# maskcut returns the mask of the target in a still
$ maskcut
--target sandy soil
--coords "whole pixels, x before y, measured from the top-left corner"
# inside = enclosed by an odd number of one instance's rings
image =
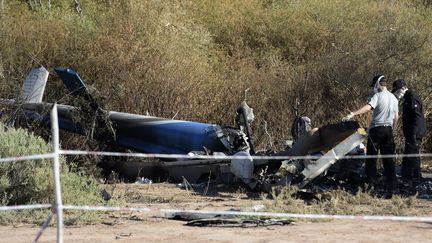
[[[114,226],[96,225],[81,227],[66,227],[64,238],[65,242],[385,242],[425,242],[432,241],[432,225],[425,223],[368,222],[338,221],[315,223],[309,223],[303,222],[285,226],[274,226],[262,228],[241,228],[191,227],[185,226],[179,221],[150,219],[139,222],[133,221],[125,222]],[[35,238],[38,227],[24,226],[18,228],[8,227],[0,227],[1,242],[29,242]],[[55,242],[56,228],[49,228],[41,237],[39,242]]]
[[[237,227],[199,227],[185,226],[185,222],[156,218],[152,215],[140,213],[110,213],[101,224],[86,226],[69,226],[65,228],[64,242],[301,242],[352,242],[432,242],[432,224],[428,223],[406,222],[388,222],[339,220],[315,222],[298,222],[283,226],[251,227],[247,228]],[[188,191],[179,189],[170,184],[152,185],[123,185],[106,188],[112,193],[114,198],[126,198],[132,206],[172,208],[219,210],[224,210],[232,208],[246,208],[263,203],[263,199],[256,195],[247,195],[243,190],[230,191],[222,188],[211,191],[206,194],[196,195]],[[39,226],[31,225],[23,225],[19,226],[0,226],[0,242],[29,242],[33,240],[39,230]],[[56,242],[56,227],[49,227],[38,242]],[[425,205],[430,206],[432,202],[428,201]]]

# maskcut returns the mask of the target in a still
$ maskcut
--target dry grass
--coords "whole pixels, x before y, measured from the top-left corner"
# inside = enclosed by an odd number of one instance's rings
[[[138,207],[187,209],[224,210],[235,208],[247,211],[252,211],[255,205],[265,205],[265,211],[272,212],[282,212],[304,214],[327,214],[350,215],[386,215],[409,216],[431,216],[431,206],[430,202],[413,197],[405,198],[394,196],[392,200],[387,200],[375,197],[363,192],[353,195],[341,190],[331,191],[316,195],[319,200],[307,201],[297,198],[293,195],[298,191],[296,187],[287,187],[281,193],[276,196],[268,197],[268,195],[248,192],[241,189],[242,188],[232,189],[235,187],[225,188],[221,188],[217,185],[211,185],[209,189],[211,193],[208,195],[203,195],[200,189],[193,193],[177,187],[171,184],[163,184],[157,183],[150,185],[124,184],[106,185],[106,190],[110,192],[111,188],[115,187],[112,195],[115,200],[123,205]]]
[[[41,6],[32,12],[24,1],[7,1],[0,17],[0,97],[17,97],[24,76],[35,63],[30,56],[48,67],[67,66],[76,69],[90,85],[106,97],[107,108],[121,111],[155,115],[169,118],[178,113],[176,118],[230,125],[234,125],[233,113],[244,97],[244,90],[250,88],[247,101],[254,109],[257,119],[253,125],[256,147],[263,150],[269,146],[263,127],[266,120],[269,132],[277,143],[288,138],[293,115],[291,107],[296,97],[302,100],[301,113],[311,117],[315,126],[337,121],[349,111],[365,103],[371,91],[365,84],[377,73],[385,73],[389,80],[404,78],[424,97],[429,128],[432,123],[430,102],[431,94],[430,84],[432,56],[432,9],[427,2],[416,0],[390,1],[321,0],[315,1],[264,1],[258,0],[220,1],[117,1],[104,0],[94,1],[81,1],[82,14],[76,13],[70,1],[56,1],[50,10]],[[66,100],[62,85],[54,76],[48,83],[46,100]],[[432,147],[430,132],[425,141],[425,150],[430,151]],[[83,146],[76,138],[64,146]],[[367,125],[369,117],[363,116],[358,118],[363,125]],[[399,133],[398,144],[402,141]]]
[[[327,214],[350,215],[384,215],[411,216],[416,215],[421,216],[430,215],[430,208],[423,206],[429,204],[425,201],[419,200],[414,197],[403,198],[398,196],[395,196],[390,200],[381,199],[364,192],[360,192],[354,195],[342,190],[335,190],[317,195],[319,200],[314,200],[307,203],[302,199],[298,199],[293,195],[297,192],[297,188],[293,187],[286,187],[282,193],[274,197],[274,200],[268,203],[269,211],[280,212],[298,213],[303,214]]]

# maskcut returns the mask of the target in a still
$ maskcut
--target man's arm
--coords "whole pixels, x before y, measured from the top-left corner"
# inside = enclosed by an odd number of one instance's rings
[[[343,118],[342,117],[342,121],[346,121],[350,120],[356,115],[362,114],[367,112],[371,110],[372,108],[373,107],[369,104],[368,104],[364,106],[358,110],[354,111],[355,112],[350,112],[350,114],[349,114]]]
[[[355,115],[359,115],[367,112],[375,108],[378,102],[378,94],[374,94],[376,95],[372,96],[368,104],[353,112],[352,112],[342,119],[344,121],[351,120]]]
[[[372,106],[368,104],[359,109],[351,113],[355,116],[355,115],[359,115],[367,112],[371,110],[372,108]]]

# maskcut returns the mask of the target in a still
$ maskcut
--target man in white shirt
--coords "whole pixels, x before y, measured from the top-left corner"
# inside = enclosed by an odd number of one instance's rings
[[[394,95],[387,90],[387,83],[385,78],[382,74],[373,78],[371,86],[374,90],[374,94],[371,98],[368,104],[353,112],[344,118],[346,120],[352,119],[355,115],[359,115],[367,112],[373,110],[372,120],[369,127],[369,133],[367,145],[367,155],[377,155],[378,151],[384,155],[390,155],[394,154],[394,144],[393,129],[396,125],[398,118],[398,101]],[[384,171],[386,179],[386,198],[391,198],[394,190],[396,181],[395,164],[393,158],[383,158]],[[366,161],[365,166],[368,183],[373,184],[377,183],[377,165],[376,167],[377,158],[368,158]]]

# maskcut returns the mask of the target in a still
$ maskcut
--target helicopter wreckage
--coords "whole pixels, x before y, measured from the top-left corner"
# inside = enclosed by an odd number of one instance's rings
[[[319,178],[331,176],[341,181],[353,180],[357,182],[362,178],[361,168],[363,163],[362,159],[340,159],[347,155],[365,155],[363,142],[368,134],[354,121],[347,121],[311,129],[309,118],[296,115],[292,130],[295,141],[282,152],[256,152],[252,140],[251,124],[254,119],[253,111],[244,101],[236,112],[237,127],[233,127],[203,123],[162,118],[150,116],[105,110],[90,93],[79,74],[68,68],[54,68],[56,73],[73,96],[83,101],[86,108],[68,105],[58,105],[58,120],[60,129],[83,135],[89,132],[84,120],[76,120],[77,115],[84,113],[93,126],[101,131],[93,138],[100,142],[139,153],[192,155],[187,159],[161,158],[157,166],[167,173],[172,180],[177,181],[185,179],[192,184],[210,175],[225,183],[239,181],[256,190],[269,190],[273,187],[294,184],[304,187]],[[15,121],[27,120],[50,126],[49,111],[53,104],[42,101],[46,83],[48,79],[48,71],[42,67],[32,70],[25,80],[20,99],[2,101],[21,111],[13,111]],[[145,171],[153,171],[146,163],[128,165],[111,161],[101,165],[108,170],[115,170],[127,177],[135,179],[142,176],[151,178],[152,174]],[[194,159],[199,155],[215,155],[216,159]],[[227,159],[221,156],[232,156]]]

